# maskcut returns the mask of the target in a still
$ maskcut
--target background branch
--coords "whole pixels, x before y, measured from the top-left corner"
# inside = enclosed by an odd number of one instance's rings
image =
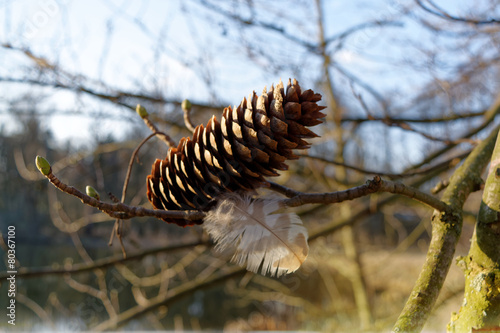
[[[211,243],[206,241],[194,241],[173,245],[169,245],[164,247],[141,251],[138,253],[128,255],[125,259],[122,255],[105,258],[95,260],[91,263],[84,262],[84,263],[71,264],[70,267],[63,267],[55,268],[51,266],[39,268],[32,268],[20,267],[17,274],[17,277],[24,278],[31,278],[49,275],[77,274],[91,271],[97,269],[104,269],[119,264],[142,259],[147,256],[154,255],[161,253],[169,253],[192,248],[200,245],[211,246]],[[11,275],[4,272],[0,274],[0,281],[5,279]]]
[[[149,304],[146,306],[139,306],[133,307],[121,313],[115,318],[109,319],[92,328],[93,331],[102,331],[115,329],[136,318],[144,314],[154,310],[161,306],[166,306],[198,290],[210,288],[227,280],[241,277],[248,273],[244,269],[233,267],[232,269],[218,274],[214,274],[207,278],[198,278],[186,283],[179,287],[170,290],[166,293],[158,296],[149,300]]]
[[[459,17],[451,15],[442,9],[438,6],[431,0],[426,0],[436,9],[432,9],[424,4],[421,0],[416,0],[416,3],[423,9],[427,12],[444,19],[460,22],[464,22],[477,25],[498,24],[500,23],[500,20],[495,18],[483,20],[472,18]]]

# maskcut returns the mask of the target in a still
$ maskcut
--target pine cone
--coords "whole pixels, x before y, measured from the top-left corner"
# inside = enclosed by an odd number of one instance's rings
[[[305,127],[319,124],[325,115],[319,111],[326,107],[317,105],[322,96],[310,90],[302,91],[296,79],[289,81],[285,92],[282,82],[259,96],[254,93],[248,99],[244,98],[240,105],[234,108],[225,107],[220,124],[214,115],[204,128],[202,124],[195,128],[192,138],[182,138],[177,148],[170,148],[164,160],[156,160],[152,167],[152,174],[147,177],[147,188],[148,199],[156,209],[173,210],[208,210],[212,205],[219,194],[241,190],[249,191],[262,186],[269,186],[264,176],[278,176],[277,170],[288,170],[285,160],[299,158],[293,154],[292,149],[308,149],[310,144],[302,139],[316,137],[315,133]],[[195,224],[191,221],[170,219],[165,221],[183,226]]]

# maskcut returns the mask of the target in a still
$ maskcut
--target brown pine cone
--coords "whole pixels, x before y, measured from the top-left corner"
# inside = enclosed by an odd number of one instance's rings
[[[147,177],[147,191],[148,199],[156,209],[173,210],[208,210],[218,195],[230,191],[249,190],[268,185],[265,176],[278,176],[277,170],[288,170],[285,160],[299,158],[293,154],[292,149],[308,149],[310,144],[302,139],[316,137],[315,133],[305,127],[319,124],[325,115],[319,111],[326,107],[317,105],[322,96],[310,90],[302,92],[298,83],[294,78],[293,83],[289,80],[286,93],[282,82],[267,92],[265,88],[260,97],[254,93],[248,99],[244,98],[240,105],[232,110],[230,106],[224,109],[221,123],[213,116],[205,127],[197,125],[192,138],[182,138],[177,148],[170,148],[164,160],[156,160],[152,167],[152,174]],[[191,221],[169,219],[164,221],[184,226],[196,223]]]

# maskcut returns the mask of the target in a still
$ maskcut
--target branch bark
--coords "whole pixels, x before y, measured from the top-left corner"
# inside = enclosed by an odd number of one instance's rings
[[[83,203],[96,208],[113,217],[124,219],[141,216],[152,216],[160,219],[162,218],[185,219],[190,221],[202,219],[205,215],[205,213],[200,211],[171,211],[148,209],[143,207],[131,206],[120,203],[116,203],[112,204],[101,201],[87,195],[75,188],[67,185],[62,182],[50,171],[46,176],[54,186],[64,192],[79,198]]]
[[[450,206],[452,210],[448,212],[434,212],[432,219],[432,238],[424,265],[407,302],[393,329],[394,332],[420,332],[431,312],[446,277],[454,255],[456,246],[462,230],[462,207],[469,194],[477,188],[481,181],[480,177],[490,158],[499,128],[497,127],[489,136],[474,149],[461,167],[457,169],[450,180],[450,184],[443,194],[442,201]]]
[[[459,262],[464,265],[466,281],[463,305],[458,314],[453,315],[448,328],[450,332],[464,332],[481,328],[499,328],[500,322],[500,216],[500,136],[498,136],[492,158],[488,175],[483,194],[474,234],[471,241],[471,247],[468,255]]]
[[[289,190],[287,193],[282,186],[279,190],[283,193],[295,194],[291,198],[284,201],[286,206],[295,207],[310,203],[321,203],[328,204],[341,202],[358,198],[377,192],[387,192],[402,195],[419,201],[426,204],[440,212],[449,212],[449,206],[444,202],[415,188],[410,187],[400,183],[389,181],[383,181],[379,176],[375,176],[372,180],[368,181],[367,184],[341,191],[322,193],[305,193]]]

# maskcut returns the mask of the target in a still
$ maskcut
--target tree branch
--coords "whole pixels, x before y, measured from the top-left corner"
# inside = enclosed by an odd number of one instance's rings
[[[367,184],[342,191],[322,193],[304,193],[296,191],[274,183],[270,183],[272,189],[282,193],[291,198],[283,200],[284,204],[291,207],[314,203],[321,204],[328,204],[351,200],[377,192],[388,192],[403,195],[426,204],[442,213],[448,211],[448,205],[432,196],[415,189],[402,184],[389,181],[383,181],[379,176],[375,176],[372,180],[367,182]],[[90,206],[97,208],[112,217],[123,219],[128,219],[137,216],[150,216],[158,218],[162,218],[185,219],[189,221],[194,221],[203,219],[205,215],[203,211],[186,211],[174,210],[170,211],[160,210],[153,210],[135,206],[129,206],[120,202],[112,204],[104,202],[81,192],[75,188],[67,185],[62,182],[53,174],[49,164],[44,158],[37,157],[37,163],[39,158],[44,160],[46,164],[45,169],[37,164],[41,172],[46,176],[53,185],[62,191],[78,198],[84,203]]]
[[[279,34],[285,38],[297,44],[302,46],[311,51],[317,50],[317,45],[306,40],[298,38],[296,33],[290,33],[285,30],[285,28],[279,26],[273,23],[270,23],[251,18],[247,19],[240,16],[236,14],[231,13],[223,8],[215,5],[205,0],[200,0],[200,4],[206,8],[226,17],[231,19],[245,26],[255,27],[262,28],[266,30],[274,32]]]
[[[389,181],[383,181],[379,176],[375,176],[372,180],[368,181],[367,184],[342,191],[323,193],[307,193],[295,192],[292,198],[284,200],[285,206],[295,207],[310,203],[318,203],[327,204],[336,203],[359,198],[377,192],[387,192],[402,195],[419,201],[435,209],[440,212],[449,212],[449,206],[438,199],[415,188],[409,187],[403,184]]]
[[[487,178],[484,189],[470,248],[468,255],[460,259],[460,264],[464,267],[465,282],[464,300],[459,312],[453,315],[447,331],[455,333],[464,332],[472,330],[493,332],[498,329],[500,323],[498,314],[500,314],[500,289],[498,288],[500,279],[500,185],[500,136],[498,136],[492,156]]]
[[[60,181],[50,170],[48,174],[45,175],[55,187],[64,192],[79,198],[83,203],[96,208],[113,217],[123,219],[128,219],[133,217],[146,216],[155,217],[161,219],[184,219],[190,221],[201,220],[205,215],[205,213],[200,211],[183,211],[177,210],[173,211],[157,210],[147,209],[143,207],[133,206],[129,206],[122,203],[116,203],[112,204],[101,201],[87,195],[75,188],[67,185]]]
[[[469,138],[475,135],[484,129],[493,122],[495,118],[500,112],[500,93],[497,98],[490,108],[484,114],[482,123],[476,127],[472,129],[462,136],[462,138]],[[452,143],[447,145],[435,152],[429,155],[421,162],[411,168],[404,171],[404,173],[410,172],[415,169],[419,168],[428,163],[434,160],[438,157],[444,154],[455,147],[457,143]]]
[[[334,161],[318,156],[314,156],[302,154],[297,154],[297,156],[308,158],[321,161],[327,163],[336,165],[365,174],[377,175],[380,176],[387,177],[391,179],[399,179],[427,173],[431,172],[437,169],[443,169],[444,166],[453,165],[453,166],[457,164],[456,160],[460,161],[461,160],[470,154],[471,150],[469,150],[459,155],[452,157],[444,161],[432,166],[423,169],[417,170],[410,172],[406,172],[398,174],[383,172],[375,170],[371,170],[357,167],[352,165],[336,161]],[[408,170],[415,170],[413,167]]]
[[[380,211],[383,207],[395,201],[398,197],[396,194],[379,201],[376,204],[365,207],[353,215],[348,218],[343,218],[336,220],[332,223],[327,224],[310,233],[309,241],[312,241],[326,235],[332,234],[345,226],[356,224],[376,211]],[[442,172],[451,168],[453,166],[449,163],[445,163],[438,168],[434,168],[431,172],[425,174],[421,177],[409,184],[410,186],[416,188],[436,177]]]
[[[372,121],[378,121],[386,123],[430,123],[447,122],[451,121],[477,117],[482,116],[487,112],[484,109],[483,111],[463,113],[464,114],[454,114],[447,116],[438,117],[430,118],[401,118],[379,117],[372,117],[374,116],[358,118],[354,117],[344,117],[340,120],[343,122],[347,122],[360,123]]]
[[[500,20],[494,18],[487,20],[483,20],[468,18],[459,17],[451,15],[442,9],[438,6],[431,0],[427,0],[436,10],[430,8],[423,4],[421,0],[416,0],[416,2],[422,9],[431,14],[448,20],[477,25],[495,24],[499,24]]]
[[[19,292],[16,295],[16,301],[22,304],[32,311],[41,319],[42,319],[45,324],[55,331],[56,330],[56,326],[48,312],[37,303],[30,298],[23,294]]]
[[[45,58],[34,54],[28,49],[17,47],[7,43],[2,43],[0,47],[22,53],[35,63],[41,70],[54,73],[56,78],[48,82],[44,81],[37,76],[36,78],[20,78],[0,76],[0,82],[6,82],[17,83],[47,87],[51,87],[55,89],[64,89],[72,91],[76,93],[83,93],[127,108],[133,110],[138,101],[146,101],[150,103],[171,104],[180,108],[182,101],[166,98],[162,96],[143,93],[136,93],[113,88],[106,86],[101,82],[96,82],[89,78],[81,74],[71,74],[55,65]],[[213,105],[201,103],[192,103],[192,106],[197,109],[216,110],[220,110],[227,105]],[[169,124],[176,127],[183,128],[181,124],[175,122],[163,120]],[[103,87],[100,90],[89,87],[93,84]],[[136,100],[136,103],[128,103],[130,99]],[[61,82],[60,77],[66,78],[66,82]]]
[[[195,127],[192,122],[190,117],[191,113],[192,105],[190,101],[186,99],[182,102],[181,107],[182,108],[184,115],[184,122],[186,127],[190,132],[194,132],[195,128]]]
[[[155,124],[149,119],[149,115],[145,108],[139,104],[138,104],[136,108],[136,111],[141,117],[144,122],[151,131],[153,135],[151,135],[142,142],[141,143],[136,149],[136,151],[138,151],[142,145],[154,135],[155,135],[159,137],[161,140],[165,142],[168,147],[175,147],[176,143],[172,140],[170,136],[164,133],[159,131]]]
[[[432,237],[427,254],[426,261],[416,282],[412,292],[393,329],[394,332],[420,332],[429,316],[438,296],[445,279],[454,256],[456,245],[460,236],[462,227],[462,207],[467,197],[478,185],[482,171],[488,163],[492,152],[499,127],[497,127],[491,134],[474,149],[461,167],[456,170],[450,180],[450,184],[444,192],[442,198],[443,202],[450,206],[453,210],[446,212],[435,212],[432,218]]]

